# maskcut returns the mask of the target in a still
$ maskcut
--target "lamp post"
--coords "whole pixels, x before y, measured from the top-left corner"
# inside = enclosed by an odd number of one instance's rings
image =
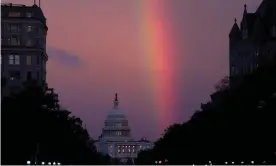
[[[35,164],[38,164],[39,159],[38,161],[39,149],[39,143],[37,143],[36,146],[36,151],[34,155],[34,160]]]

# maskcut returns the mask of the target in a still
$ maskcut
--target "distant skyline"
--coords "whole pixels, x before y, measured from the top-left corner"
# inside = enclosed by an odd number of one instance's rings
[[[157,139],[167,126],[174,123],[187,121],[196,110],[200,108],[200,104],[209,101],[209,96],[214,90],[214,85],[222,78],[228,75],[228,35],[235,19],[241,20],[245,3],[249,12],[254,12],[262,0],[239,0],[234,1],[212,0],[130,0],[83,0],[79,1],[71,0],[46,1],[40,0],[49,28],[47,39],[47,52],[50,57],[47,66],[47,79],[50,87],[54,88],[58,92],[62,107],[66,108],[82,119],[92,137],[97,138],[103,126],[108,111],[112,108],[114,94],[118,93],[121,108],[127,115],[132,131],[133,137],[137,139],[144,137],[151,139]],[[34,0],[1,0],[5,3],[9,2],[13,3],[31,5]]]

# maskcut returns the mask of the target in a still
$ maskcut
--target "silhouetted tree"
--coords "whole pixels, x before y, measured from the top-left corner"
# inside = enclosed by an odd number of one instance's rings
[[[134,164],[131,158],[128,158],[125,164],[128,165],[133,165]]]
[[[2,164],[26,164],[27,160],[37,161],[41,163],[42,161],[46,162],[53,161],[60,162],[63,164],[107,164],[103,156],[95,151],[95,147],[88,146],[89,135],[86,129],[82,126],[82,122],[80,118],[71,115],[71,113],[67,110],[59,108],[58,100],[56,98],[58,94],[52,93],[48,93],[48,88],[38,86],[33,82],[28,82],[20,93],[3,98],[2,103],[2,134],[1,138],[2,144]]]
[[[276,138],[275,134],[276,126],[276,66],[262,66],[250,74],[229,79],[231,84],[224,80],[222,88],[218,88],[216,92],[211,95],[211,101],[201,105],[201,109],[194,114],[189,121],[179,125],[175,125],[166,130],[164,135],[156,142],[154,148],[149,151],[138,153],[137,164],[152,164],[156,161],[163,160],[168,160],[168,164],[208,164],[210,160],[214,164],[225,164],[225,161],[232,162],[239,165],[242,161],[248,164],[252,159],[257,164],[263,164],[264,160],[268,164],[276,164],[275,160],[276,156]],[[235,80],[233,84],[231,80]]]
[[[154,159],[154,155],[153,157],[152,150],[150,149],[146,149],[148,150],[143,150],[139,152],[137,158],[135,160],[135,164],[137,165],[141,165],[146,164],[153,165],[155,160]]]
[[[216,91],[222,91],[229,87],[229,80],[230,82],[228,75],[226,78],[225,76],[222,80],[218,81],[220,82],[216,84],[215,87]]]

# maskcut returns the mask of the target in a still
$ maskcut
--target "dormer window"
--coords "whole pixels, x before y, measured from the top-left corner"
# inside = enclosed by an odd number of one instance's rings
[[[20,12],[9,12],[8,16],[11,17],[20,17]]]

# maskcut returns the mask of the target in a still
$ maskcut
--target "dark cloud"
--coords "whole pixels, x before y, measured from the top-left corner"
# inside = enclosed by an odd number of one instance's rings
[[[76,55],[60,49],[52,47],[48,47],[50,48],[47,48],[47,53],[49,57],[49,59],[55,61],[60,64],[65,66],[72,67],[77,67],[81,65],[82,63],[82,62],[79,56]]]

